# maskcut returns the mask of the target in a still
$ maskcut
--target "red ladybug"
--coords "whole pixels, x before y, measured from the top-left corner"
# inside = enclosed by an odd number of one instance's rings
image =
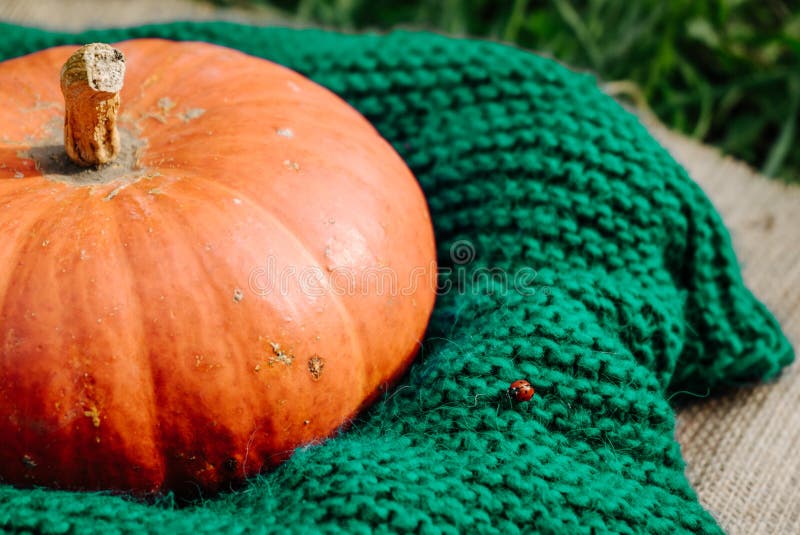
[[[517,380],[512,382],[508,390],[508,395],[518,402],[526,402],[531,400],[535,392],[529,381],[525,380]]]

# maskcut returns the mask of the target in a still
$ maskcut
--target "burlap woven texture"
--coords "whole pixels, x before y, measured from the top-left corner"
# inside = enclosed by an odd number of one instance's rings
[[[775,383],[738,390],[730,395],[694,402],[679,414],[677,432],[688,467],[688,474],[703,503],[729,533],[798,533],[800,529],[800,460],[792,448],[800,439],[800,366],[794,365]],[[648,127],[707,193],[723,216],[741,261],[746,282],[774,312],[796,349],[800,342],[800,187],[781,184],[758,175],[744,165],[721,156],[715,151],[667,130],[648,117],[644,117]],[[220,10],[185,0],[168,4],[149,0],[133,3],[113,0],[100,3],[108,9],[98,9],[98,2],[67,0],[26,1],[6,0],[0,2],[0,19],[53,28],[76,30],[90,26],[127,25],[165,20],[222,18],[242,21],[254,14],[236,10]],[[260,12],[255,15],[257,23],[272,20],[275,14]]]
[[[732,394],[695,402],[679,413],[677,435],[688,466],[688,475],[703,504],[711,510],[729,533],[800,533],[800,459],[795,448],[800,441],[800,366],[794,364],[774,383],[738,390]],[[688,140],[649,121],[650,130],[672,153],[709,195],[729,228],[741,263],[746,284],[773,310],[796,349],[800,346],[800,187],[781,183],[759,175],[740,163],[720,155],[717,151]]]

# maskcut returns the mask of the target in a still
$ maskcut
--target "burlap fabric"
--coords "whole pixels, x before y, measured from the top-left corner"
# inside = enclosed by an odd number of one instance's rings
[[[795,451],[800,439],[800,366],[794,364],[774,383],[736,390],[732,394],[694,402],[679,413],[677,435],[688,466],[688,475],[702,502],[714,514],[729,533],[800,533],[800,459]],[[795,347],[800,346],[800,186],[784,184],[761,176],[739,162],[721,156],[718,152],[669,131],[650,120],[648,124],[651,131],[704,189],[717,207],[730,231],[741,262],[746,283],[774,312]]]

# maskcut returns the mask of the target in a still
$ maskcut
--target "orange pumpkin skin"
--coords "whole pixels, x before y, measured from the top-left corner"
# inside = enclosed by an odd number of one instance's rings
[[[139,168],[102,185],[77,185],[44,176],[32,154],[60,139],[64,109],[58,81],[59,69],[75,47],[55,48],[0,64],[0,445],[0,480],[7,483],[77,489],[114,489],[146,492],[199,488],[210,492],[285,460],[297,446],[328,437],[405,370],[418,348],[434,303],[435,248],[429,213],[419,186],[401,159],[364,118],[328,91],[283,67],[214,45],[136,39],[116,45],[126,56],[127,74],[121,96],[120,125],[144,143],[137,156]]]

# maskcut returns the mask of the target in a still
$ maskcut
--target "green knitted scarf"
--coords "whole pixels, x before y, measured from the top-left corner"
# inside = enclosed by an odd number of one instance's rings
[[[413,169],[427,195],[438,241],[443,286],[421,354],[401,383],[334,440],[299,449],[284,466],[251,480],[243,489],[179,506],[167,496],[154,505],[106,494],[0,487],[0,529],[12,532],[100,532],[236,533],[345,531],[350,532],[497,533],[720,532],[714,518],[700,506],[686,478],[668,399],[682,389],[703,394],[719,386],[775,376],[794,356],[772,315],[744,288],[724,225],[704,194],[634,118],[598,89],[595,79],[533,54],[496,43],[453,39],[431,34],[398,32],[382,36],[232,25],[183,23],[70,34],[54,33],[0,24],[0,60],[56,45],[155,36],[173,39],[211,41],[285,64],[338,93],[370,119]],[[537,392],[531,403],[515,403],[504,392],[511,381],[528,377]]]

